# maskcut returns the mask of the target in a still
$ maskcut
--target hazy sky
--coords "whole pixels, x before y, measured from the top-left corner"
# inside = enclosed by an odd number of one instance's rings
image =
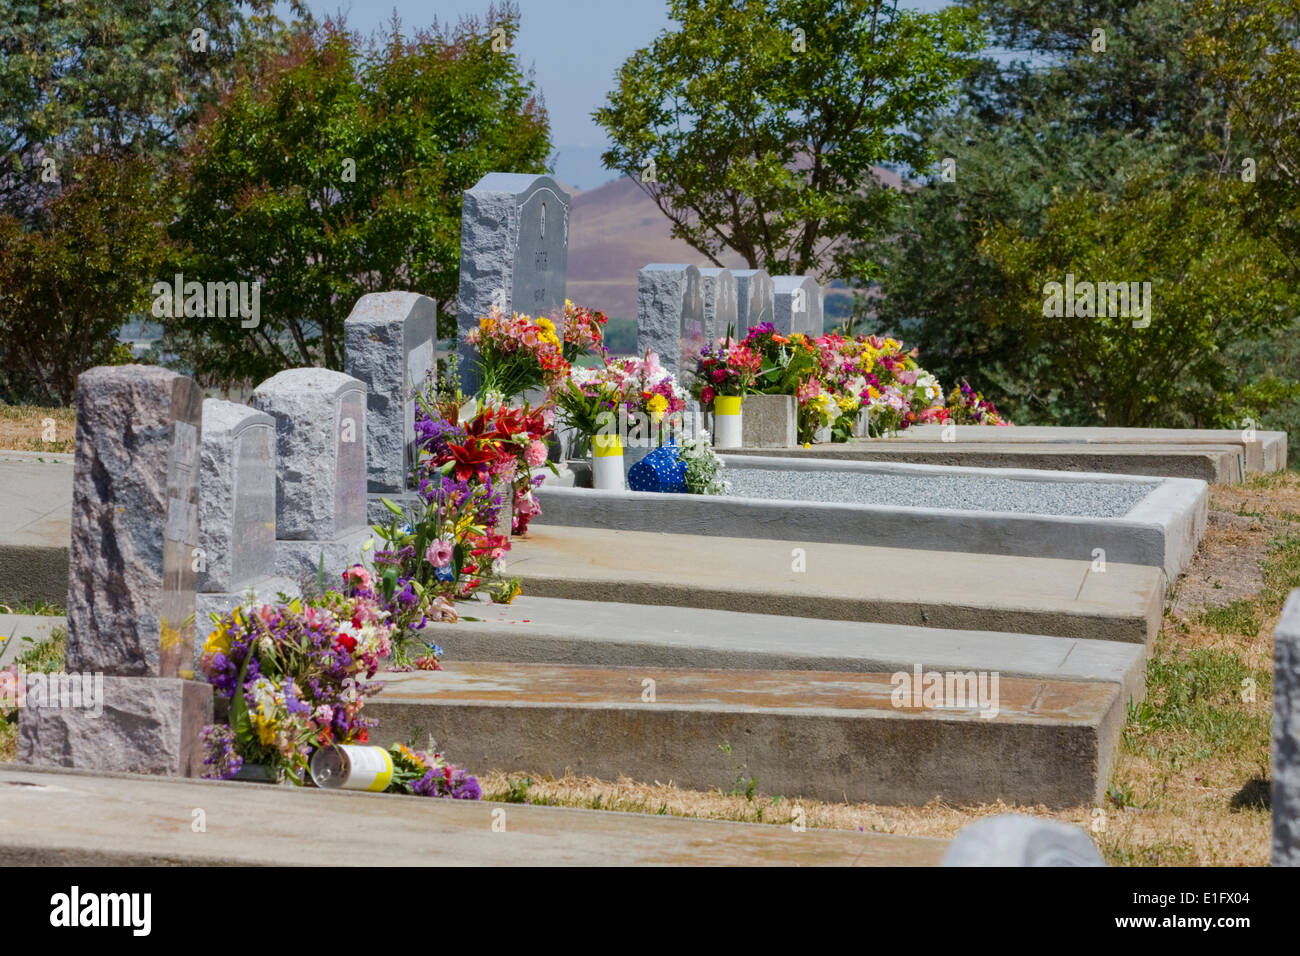
[[[516,0],[521,12],[521,28],[515,46],[523,66],[535,69],[535,81],[543,94],[550,117],[553,145],[558,154],[556,173],[560,180],[587,190],[614,177],[599,166],[598,154],[608,144],[603,132],[591,119],[590,113],[603,103],[618,66],[635,50],[650,43],[657,34],[670,25],[664,0]],[[406,29],[426,25],[434,18],[451,23],[466,14],[481,16],[487,12],[489,0],[308,0],[307,4],[318,19],[342,11],[350,27],[366,35],[386,25],[395,9]],[[900,6],[930,11],[948,5],[949,0],[901,0]]]

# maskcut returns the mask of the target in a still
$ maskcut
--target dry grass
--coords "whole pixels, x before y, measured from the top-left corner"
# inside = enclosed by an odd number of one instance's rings
[[[1147,701],[1131,710],[1103,806],[1054,811],[1041,807],[1014,807],[1002,803],[955,807],[936,801],[921,808],[797,800],[762,792],[762,782],[739,779],[733,793],[690,791],[668,782],[604,781],[586,777],[490,773],[481,779],[487,799],[783,825],[790,823],[795,803],[804,811],[808,826],[947,838],[975,819],[1013,810],[1087,827],[1111,864],[1207,866],[1267,865],[1271,832],[1268,795],[1273,629],[1288,591],[1300,585],[1300,475],[1291,472],[1257,478],[1246,485],[1212,488],[1212,523],[1194,564],[1174,590],[1149,664]]]
[[[0,405],[0,449],[61,453],[73,452],[73,439],[75,428],[75,407],[52,408],[33,406],[16,406]],[[54,441],[46,440],[52,421]]]

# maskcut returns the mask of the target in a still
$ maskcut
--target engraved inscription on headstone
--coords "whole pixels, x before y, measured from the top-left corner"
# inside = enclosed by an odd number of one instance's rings
[[[566,287],[569,196],[551,177],[490,172],[463,195],[458,317],[460,368],[465,389],[473,392],[478,380],[475,351],[464,344],[464,338],[495,305],[508,315],[512,312],[552,318],[561,334]]]
[[[762,269],[756,270],[735,270],[733,273],[737,280],[738,306],[737,336],[742,339],[747,335],[748,329],[764,323],[773,322],[773,300],[774,294],[772,277]]]

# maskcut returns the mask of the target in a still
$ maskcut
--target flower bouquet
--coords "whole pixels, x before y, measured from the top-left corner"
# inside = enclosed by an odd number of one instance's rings
[[[994,405],[963,380],[960,386],[956,388],[949,394],[945,408],[948,414],[946,421],[955,424],[970,424],[996,426],[1009,426],[1013,424],[998,412]]]
[[[392,778],[386,792],[441,798],[476,800],[481,799],[481,789],[476,778],[444,760],[441,754],[414,750],[401,744],[394,744],[388,750],[393,766]]]
[[[569,363],[564,356],[564,347],[551,320],[543,317],[535,319],[516,313],[508,318],[494,306],[490,313],[480,319],[479,328],[469,331],[466,343],[477,349],[479,355],[480,395],[495,393],[507,399],[538,387],[554,388],[569,372]]]
[[[367,696],[383,686],[367,683],[391,648],[387,613],[375,600],[334,591],[314,600],[236,609],[224,617],[214,617],[215,628],[207,638],[199,667],[228,712],[227,723],[203,728],[209,778],[230,779],[247,763],[265,765],[274,777],[284,777],[299,785],[305,782],[313,748],[348,742],[366,743],[372,722],[359,715]]]
[[[604,344],[604,329],[608,320],[603,312],[573,305],[570,300],[566,299],[563,338],[563,358],[571,363],[576,363],[583,355],[594,355],[604,358],[607,354]]]

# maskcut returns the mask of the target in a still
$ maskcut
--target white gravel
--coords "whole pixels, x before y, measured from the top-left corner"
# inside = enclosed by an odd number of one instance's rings
[[[807,471],[730,467],[725,471],[732,496],[739,497],[924,508],[1112,518],[1122,517],[1157,486],[1158,482],[1048,482],[956,475],[922,475],[868,474],[846,471]]]

